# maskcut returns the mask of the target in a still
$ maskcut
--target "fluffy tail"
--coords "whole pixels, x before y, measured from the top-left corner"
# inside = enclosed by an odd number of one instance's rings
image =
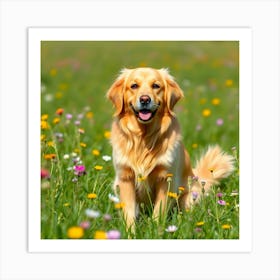
[[[208,148],[207,152],[203,155],[201,159],[197,161],[196,165],[193,171],[196,177],[198,177],[201,184],[204,185],[205,191],[209,190],[212,185],[218,185],[221,179],[228,177],[234,170],[234,157],[223,152],[219,146],[214,146]]]

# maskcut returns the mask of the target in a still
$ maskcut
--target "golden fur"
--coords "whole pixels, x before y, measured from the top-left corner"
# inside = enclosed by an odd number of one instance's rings
[[[190,194],[194,191],[200,194],[203,186],[207,192],[213,184],[218,184],[220,179],[227,177],[233,170],[233,158],[223,153],[218,146],[210,148],[197,164],[193,171],[188,153],[183,147],[179,124],[173,111],[175,105],[179,99],[183,97],[183,92],[173,78],[166,69],[137,68],[135,69],[124,69],[108,91],[107,96],[113,103],[115,107],[115,111],[111,134],[111,141],[113,149],[113,159],[116,176],[114,184],[114,189],[119,192],[121,200],[124,204],[124,216],[128,228],[133,227],[137,213],[138,205],[142,203],[147,204],[152,201],[154,208],[152,217],[156,218],[167,209],[167,192],[178,193],[179,186],[185,188],[179,199],[181,207],[188,208],[195,201]],[[170,186],[166,180],[172,174]]]

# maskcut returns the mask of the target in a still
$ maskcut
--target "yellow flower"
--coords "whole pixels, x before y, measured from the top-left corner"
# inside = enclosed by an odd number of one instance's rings
[[[222,101],[218,98],[213,98],[211,102],[214,106],[215,104],[215,106],[220,104],[221,102]]]
[[[43,120],[41,122],[41,129],[44,130],[49,129],[49,125],[48,125],[47,121]]]
[[[87,146],[86,143],[81,142],[80,145],[81,147],[85,148]]]
[[[205,224],[205,222],[201,221],[199,222],[198,223],[197,221],[196,226],[201,226]]]
[[[111,135],[111,132],[110,131],[106,131],[104,132],[104,136],[106,139],[110,139]]]
[[[125,204],[122,202],[118,202],[120,203],[115,203],[115,209],[121,209],[125,207]]]
[[[104,169],[103,168],[103,166],[97,165],[93,167],[95,168],[94,169],[99,171],[100,170]]]
[[[53,121],[54,124],[58,124],[60,122],[60,118],[54,118]]]
[[[43,141],[46,139],[46,135],[42,134],[40,138],[42,142]]]
[[[146,177],[141,175],[139,175],[137,179],[138,182],[142,182],[146,180]]]
[[[205,98],[201,98],[199,101],[200,104],[202,105],[206,103],[207,101],[207,99]]]
[[[46,121],[48,118],[48,114],[43,114],[41,117],[42,122],[43,121]]]
[[[98,196],[94,193],[89,193],[87,196],[87,198],[92,199],[94,199]]]
[[[57,99],[61,99],[63,96],[64,95],[60,92],[56,92],[55,97]]]
[[[231,225],[227,224],[223,224],[222,227],[222,229],[230,229],[231,227]]]
[[[93,112],[90,111],[86,113],[86,118],[91,119],[93,118]]]
[[[66,202],[68,203],[64,203],[63,206],[65,207],[69,207],[70,205],[70,203]]]
[[[198,145],[197,143],[193,143],[192,146],[193,149],[195,149],[199,146]]]
[[[75,148],[73,151],[74,153],[79,154],[80,154],[80,149],[79,148]]]
[[[179,189],[180,193],[181,192],[185,191],[185,187],[184,186],[180,186]]]
[[[50,75],[52,76],[56,76],[57,74],[57,69],[53,68],[50,70]]]
[[[211,114],[211,110],[209,109],[205,109],[202,111],[202,115],[205,117],[209,117]]]
[[[60,83],[58,87],[60,91],[61,89],[62,91],[67,89],[68,88],[68,84],[66,83],[61,83],[61,85]]]
[[[52,141],[48,141],[47,144],[48,146],[53,147],[54,147],[54,142]]]
[[[107,239],[107,235],[105,231],[96,231],[94,234],[94,239]]]
[[[170,197],[177,199],[178,197],[177,193],[169,192],[166,194]]]
[[[225,84],[227,87],[231,87],[233,84],[233,80],[229,79],[228,78],[225,82]]]
[[[83,237],[84,233],[84,229],[80,227],[76,226],[72,226],[74,227],[70,227],[67,232],[67,236],[72,239],[78,239]]]
[[[92,153],[94,156],[99,156],[100,155],[100,151],[96,149],[94,149],[93,148]]]

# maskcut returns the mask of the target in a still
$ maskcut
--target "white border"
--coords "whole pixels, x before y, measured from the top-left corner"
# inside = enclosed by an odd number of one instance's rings
[[[250,252],[252,243],[251,228],[252,222],[251,203],[252,169],[251,171],[252,158],[251,149],[246,148],[252,144],[252,109],[252,93],[251,89],[252,79],[251,73],[252,69],[252,61],[251,30],[247,28],[169,28],[164,28],[54,28],[32,28],[28,29],[29,39],[29,132],[29,247],[29,252]],[[240,240],[234,240],[119,240],[115,242],[94,240],[40,240],[40,184],[39,177],[33,174],[39,174],[40,168],[39,123],[40,117],[40,69],[41,41],[56,41],[54,40],[65,41],[127,41],[131,40],[144,41],[154,40],[159,41],[239,41],[240,51],[240,148],[240,214]]]
[[[280,247],[279,240],[280,233],[279,152],[279,93],[280,89],[279,85],[280,13],[279,0],[209,0],[131,1],[43,0],[39,1],[21,0],[0,0],[0,115],[1,127],[0,148],[0,280],[52,280],[65,279],[69,280],[110,279],[118,280],[145,279],[165,280],[169,279],[216,280],[235,279],[246,280],[279,280]],[[33,26],[41,27],[74,26],[78,27],[97,26],[157,26],[218,27],[243,26],[250,27],[253,32],[253,142],[249,148],[253,150],[253,244],[251,253],[189,254],[31,254],[27,251],[27,113],[27,28]]]

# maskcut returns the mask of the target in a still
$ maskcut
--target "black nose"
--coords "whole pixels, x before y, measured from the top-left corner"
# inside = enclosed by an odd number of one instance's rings
[[[141,96],[140,97],[140,102],[142,105],[146,105],[150,103],[151,102],[151,98],[147,95],[143,95]]]

